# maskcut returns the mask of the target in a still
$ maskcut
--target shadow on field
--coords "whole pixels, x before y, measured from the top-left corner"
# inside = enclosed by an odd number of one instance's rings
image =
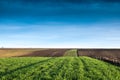
[[[33,66],[37,64],[46,62],[55,58],[48,58],[50,59],[40,61],[35,63],[34,63],[24,66],[11,70],[4,73],[0,73],[0,76],[5,76],[9,74],[11,74],[19,70],[27,68]]]

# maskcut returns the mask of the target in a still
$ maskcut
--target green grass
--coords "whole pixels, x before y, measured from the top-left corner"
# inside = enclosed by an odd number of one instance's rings
[[[77,50],[75,49],[71,50],[69,50],[65,52],[64,56],[73,57],[77,57]]]
[[[106,63],[105,62],[94,59],[87,57],[61,57],[57,58],[51,57],[47,58],[43,57],[25,57],[21,58],[0,58],[0,80],[120,80],[120,67],[114,66],[110,64]]]

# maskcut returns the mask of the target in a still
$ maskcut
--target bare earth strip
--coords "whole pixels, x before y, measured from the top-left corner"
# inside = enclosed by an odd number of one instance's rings
[[[39,57],[37,56],[44,57],[59,57],[63,56],[66,51],[70,49],[47,49],[49,50],[45,50],[35,51],[31,53],[24,55],[20,56],[23,57]]]
[[[9,49],[3,48],[5,49],[0,49],[0,57],[60,57],[64,55],[66,51],[71,50],[69,49],[56,49],[52,48],[54,49],[44,48],[37,48],[39,49],[35,48],[28,48],[30,49],[26,48],[27,49],[21,48],[14,48],[10,49],[9,47]]]
[[[37,49],[29,48],[31,49],[19,48],[3,48],[5,49],[0,49],[0,57],[18,57],[19,56],[26,55],[32,52],[36,51],[40,50],[38,51],[43,50],[47,50],[45,49],[41,49],[43,48],[39,49],[35,48]]]
[[[87,56],[98,59],[111,63],[119,66],[120,64],[120,49],[78,49],[78,53],[77,51],[79,57],[80,56]]]

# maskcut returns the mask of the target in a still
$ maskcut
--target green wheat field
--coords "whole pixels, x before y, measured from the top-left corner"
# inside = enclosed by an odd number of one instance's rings
[[[95,59],[87,57],[20,57],[18,58],[0,58],[0,80],[120,80],[120,67],[115,66],[105,62]]]

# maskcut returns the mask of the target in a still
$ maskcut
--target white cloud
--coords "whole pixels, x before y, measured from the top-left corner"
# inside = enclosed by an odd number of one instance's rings
[[[50,25],[49,27],[44,25],[33,25],[28,27],[22,26],[23,28],[15,28],[15,29],[19,30],[20,29],[21,33],[17,32],[10,33],[0,34],[1,40],[0,38],[1,44],[2,46],[9,47],[41,47],[45,48],[48,47],[59,48],[57,47],[66,48],[107,48],[119,48],[120,46],[120,28],[119,24],[115,24],[111,23],[107,24],[101,24],[95,23],[97,24],[85,25],[64,25],[64,28],[62,25],[56,26],[52,26]],[[13,29],[10,30],[14,30],[14,27]]]

